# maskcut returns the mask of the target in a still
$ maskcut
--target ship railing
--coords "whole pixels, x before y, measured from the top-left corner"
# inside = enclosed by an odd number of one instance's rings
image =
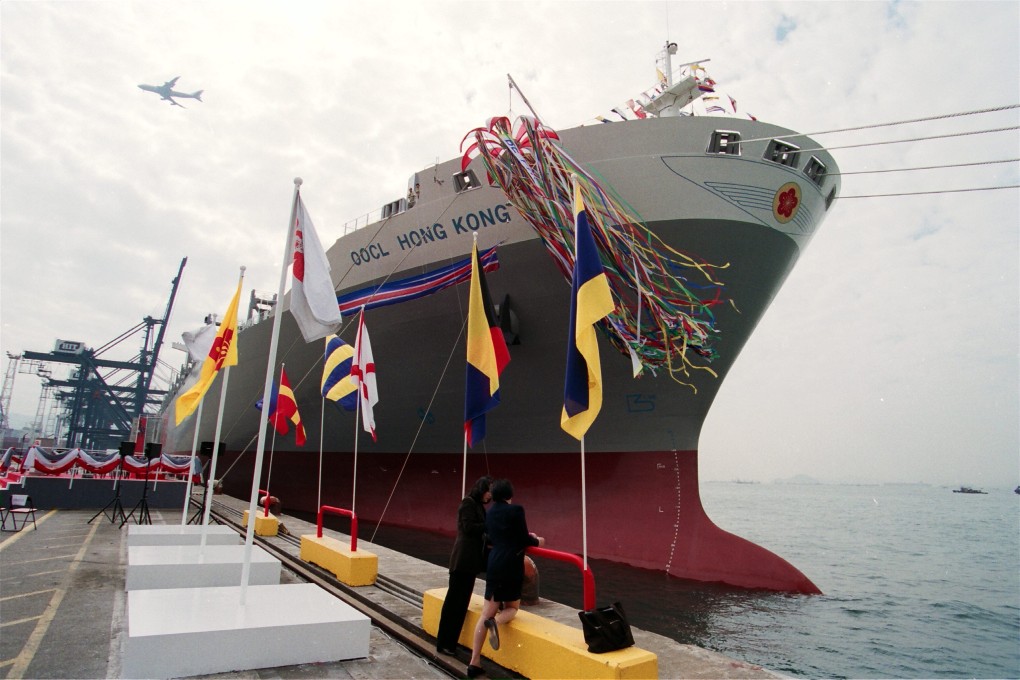
[[[322,538],[323,534],[323,522],[324,514],[332,514],[349,517],[351,520],[351,529],[350,533],[351,539],[351,552],[357,552],[357,516],[353,511],[337,507],[324,505],[320,507],[317,516],[317,538]]]
[[[355,218],[344,223],[342,235],[345,236],[369,224],[373,221],[373,214],[377,219],[380,212],[378,210]]]
[[[579,556],[575,554],[538,547],[527,547],[526,554],[534,556],[547,558],[575,565],[581,570],[583,582],[583,600],[585,612],[595,608],[595,583],[594,576],[591,570]]]
[[[343,227],[343,236],[375,222],[392,217],[407,211],[411,207],[415,204],[417,195],[409,190],[407,198],[400,198],[390,202],[375,210],[358,217],[345,223]]]
[[[359,229],[379,221],[385,217],[391,216],[404,210],[394,210],[393,205],[396,201],[348,221],[344,223],[342,236],[345,236]]]

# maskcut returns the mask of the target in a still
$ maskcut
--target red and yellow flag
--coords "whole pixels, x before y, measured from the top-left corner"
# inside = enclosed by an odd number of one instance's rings
[[[179,397],[175,403],[175,417],[177,425],[194,412],[222,367],[236,365],[238,361],[236,344],[237,326],[237,313],[242,283],[239,279],[237,290],[227,309],[208,355],[204,360],[197,383]]]
[[[467,358],[465,388],[465,432],[468,446],[473,446],[484,439],[486,427],[485,414],[500,403],[499,377],[511,358],[501,329],[494,312],[485,278],[484,269],[480,264],[476,244],[472,247],[472,270],[467,328]]]

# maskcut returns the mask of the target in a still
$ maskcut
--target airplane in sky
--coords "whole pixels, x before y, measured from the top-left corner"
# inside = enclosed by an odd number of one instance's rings
[[[142,90],[155,93],[160,95],[161,99],[169,101],[171,105],[184,107],[172,98],[174,97],[183,98],[192,98],[201,102],[201,95],[204,90],[199,90],[193,93],[186,93],[175,91],[172,89],[180,77],[180,75],[160,86],[144,84],[139,84],[138,87]]]

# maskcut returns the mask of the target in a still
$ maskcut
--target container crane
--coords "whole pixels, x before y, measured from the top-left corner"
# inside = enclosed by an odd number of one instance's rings
[[[163,318],[146,317],[139,324],[97,349],[86,348],[83,343],[58,340],[53,351],[48,353],[25,351],[22,360],[71,364],[74,368],[67,380],[46,379],[49,387],[66,389],[61,399],[66,418],[63,422],[68,429],[66,445],[97,449],[114,448],[130,437],[133,421],[146,414],[146,407],[153,406],[152,413],[167,391],[152,389],[152,382],[183,270],[187,262],[186,256],[181,262],[177,275],[172,281],[172,288]],[[144,328],[144,337],[140,353],[130,361],[107,360],[100,356],[107,351]]]

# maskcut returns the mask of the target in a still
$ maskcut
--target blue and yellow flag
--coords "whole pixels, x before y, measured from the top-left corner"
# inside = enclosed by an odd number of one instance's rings
[[[467,356],[465,390],[465,434],[468,446],[472,446],[485,438],[485,414],[499,403],[499,377],[510,358],[503,334],[494,314],[484,274],[475,243],[472,250],[472,265],[467,328]]]
[[[353,361],[354,349],[336,335],[330,335],[326,338],[324,364],[321,386],[321,392],[323,397],[337,402],[349,412],[357,409],[357,384],[351,380],[351,370]]]
[[[561,416],[561,426],[569,435],[581,440],[599,413],[602,402],[601,369],[597,340],[594,324],[614,311],[615,305],[588,221],[580,188],[575,182],[574,191],[575,241],[575,262],[572,280],[572,290],[563,409]]]

